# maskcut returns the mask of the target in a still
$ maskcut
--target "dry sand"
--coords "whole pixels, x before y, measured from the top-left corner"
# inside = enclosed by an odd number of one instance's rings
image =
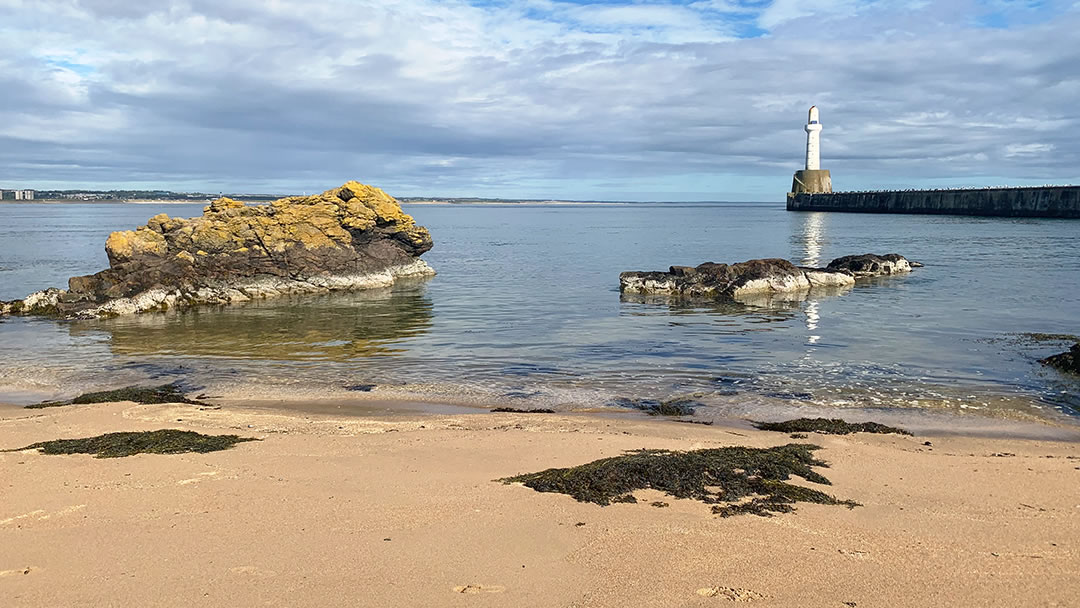
[[[864,504],[855,509],[801,503],[793,514],[720,518],[699,502],[665,498],[668,509],[649,506],[659,493],[639,492],[642,503],[603,507],[492,480],[506,475],[579,464],[639,447],[685,449],[733,445],[766,446],[792,442],[786,435],[744,428],[677,424],[668,421],[579,415],[478,414],[362,417],[261,410],[227,405],[221,409],[127,403],[38,410],[0,409],[0,448],[17,448],[37,441],[167,427],[264,438],[212,454],[148,455],[112,459],[19,452],[0,454],[0,607],[40,606],[724,606],[743,601],[755,606],[1078,606],[1080,597],[1080,443],[945,436],[810,436],[832,468],[821,471],[835,483],[829,492]]]

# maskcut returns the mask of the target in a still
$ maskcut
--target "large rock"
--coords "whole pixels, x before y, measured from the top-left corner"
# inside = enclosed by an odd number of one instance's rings
[[[0,304],[0,313],[53,314],[69,317],[99,317],[207,303],[227,303],[280,294],[388,286],[401,276],[432,276],[435,271],[418,257],[433,246],[429,232],[404,213],[396,200],[378,188],[351,182],[318,195],[282,198],[265,205],[249,205],[226,198],[217,199],[204,209],[203,216],[185,220],[159,214],[134,231],[112,232],[105,245],[111,267],[93,275],[70,278],[68,290],[51,289],[32,294],[23,300]]]
[[[760,259],[734,264],[705,263],[695,267],[673,266],[666,272],[623,272],[620,276],[620,292],[635,294],[671,294],[689,297],[722,298],[738,298],[752,295],[801,291],[816,288],[842,288],[854,285],[857,277],[872,276],[870,258],[882,261],[875,262],[877,274],[888,274],[900,272],[899,268],[911,268],[906,259],[899,255],[878,256],[868,254],[864,256],[851,256],[836,259],[826,268],[803,268],[782,259]],[[858,272],[846,266],[858,267]]]
[[[881,256],[872,254],[845,256],[835,259],[827,265],[828,270],[846,270],[860,278],[865,277],[891,275],[911,272],[913,264],[899,254],[888,254]]]

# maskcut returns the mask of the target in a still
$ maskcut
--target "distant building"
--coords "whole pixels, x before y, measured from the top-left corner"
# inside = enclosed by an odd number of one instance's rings
[[[35,190],[25,189],[23,190],[0,190],[0,200],[35,200]]]

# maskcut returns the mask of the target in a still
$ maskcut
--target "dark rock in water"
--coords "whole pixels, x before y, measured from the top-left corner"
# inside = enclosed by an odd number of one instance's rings
[[[22,300],[0,304],[0,314],[46,314],[67,317],[91,318],[203,304],[223,304],[283,294],[389,286],[399,277],[433,275],[434,271],[418,257],[433,246],[428,231],[402,211],[397,201],[378,188],[351,182],[318,195],[282,198],[265,205],[250,206],[224,197],[213,201],[199,218],[181,219],[158,214],[137,230],[113,232],[105,244],[111,267],[93,275],[70,278],[68,290],[53,289],[37,292]]]
[[[705,404],[688,397],[679,397],[663,401],[652,399],[634,399],[621,397],[614,399],[611,403],[616,406],[631,409],[643,410],[650,415],[675,416],[688,416],[695,414],[696,408]]]
[[[715,299],[744,297],[762,294],[800,291],[827,287],[840,288],[854,286],[856,278],[910,271],[911,266],[904,257],[893,254],[882,256],[868,254],[861,256],[849,256],[835,260],[826,268],[799,267],[784,259],[758,259],[730,265],[708,262],[695,267],[673,266],[666,272],[623,272],[620,276],[620,289],[622,293],[645,294],[674,294],[691,297],[702,297]]]
[[[1069,351],[1048,357],[1040,360],[1040,363],[1053,367],[1061,371],[1076,374],[1080,374],[1080,343],[1076,343],[1071,347]]]
[[[374,384],[358,384],[354,385],[349,385],[344,388],[349,391],[360,392],[370,392],[378,386]]]
[[[786,433],[798,433],[815,432],[825,434],[845,435],[859,432],[885,434],[892,434],[911,435],[911,433],[905,430],[872,422],[858,423],[849,423],[841,419],[811,418],[800,418],[782,422],[753,422],[754,426],[761,430],[774,431]]]
[[[734,297],[739,295],[763,292],[794,291],[810,288],[810,283],[804,271],[787,261],[780,259],[760,259],[730,265],[707,262],[696,267],[672,266],[668,272],[623,272],[620,276],[620,288],[622,292],[650,294],[654,293],[679,294],[694,297]]]
[[[873,254],[845,256],[835,259],[827,265],[828,270],[843,270],[851,272],[858,278],[906,273],[911,271],[913,265],[905,258],[897,254],[888,254],[881,256]]]

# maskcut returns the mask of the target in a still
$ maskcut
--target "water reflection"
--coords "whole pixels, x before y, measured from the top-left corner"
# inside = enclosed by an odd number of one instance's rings
[[[296,361],[346,361],[364,357],[391,356],[404,352],[400,342],[429,332],[432,325],[433,305],[420,284],[405,284],[388,289],[277,298],[223,307],[195,309],[181,313],[131,315],[115,319],[77,322],[69,325],[72,336],[103,335],[114,355],[162,355]]]
[[[676,315],[695,315],[702,314],[732,317],[743,317],[750,321],[766,322],[785,321],[795,318],[804,304],[816,307],[821,299],[842,295],[850,291],[851,287],[824,287],[806,291],[762,293],[736,296],[732,299],[713,300],[653,294],[622,294],[620,299],[623,304],[639,305],[627,311],[632,315],[649,315],[656,309],[660,309],[667,314]]]
[[[632,315],[649,315],[659,312],[672,315],[713,315],[727,317],[741,317],[750,322],[773,322],[786,321],[794,318],[798,311],[800,300],[786,297],[761,297],[715,300],[651,294],[622,294],[620,298],[626,312]],[[801,294],[771,294],[775,296]],[[624,305],[637,305],[629,307]]]
[[[825,213],[815,212],[807,215],[801,236],[798,240],[803,246],[803,256],[801,262],[802,266],[821,267],[821,254],[824,247],[825,235],[824,231],[825,221]],[[811,345],[817,344],[822,337],[816,333],[820,320],[820,306],[818,300],[814,299],[808,302],[806,308],[806,325],[808,333],[807,343]]]

